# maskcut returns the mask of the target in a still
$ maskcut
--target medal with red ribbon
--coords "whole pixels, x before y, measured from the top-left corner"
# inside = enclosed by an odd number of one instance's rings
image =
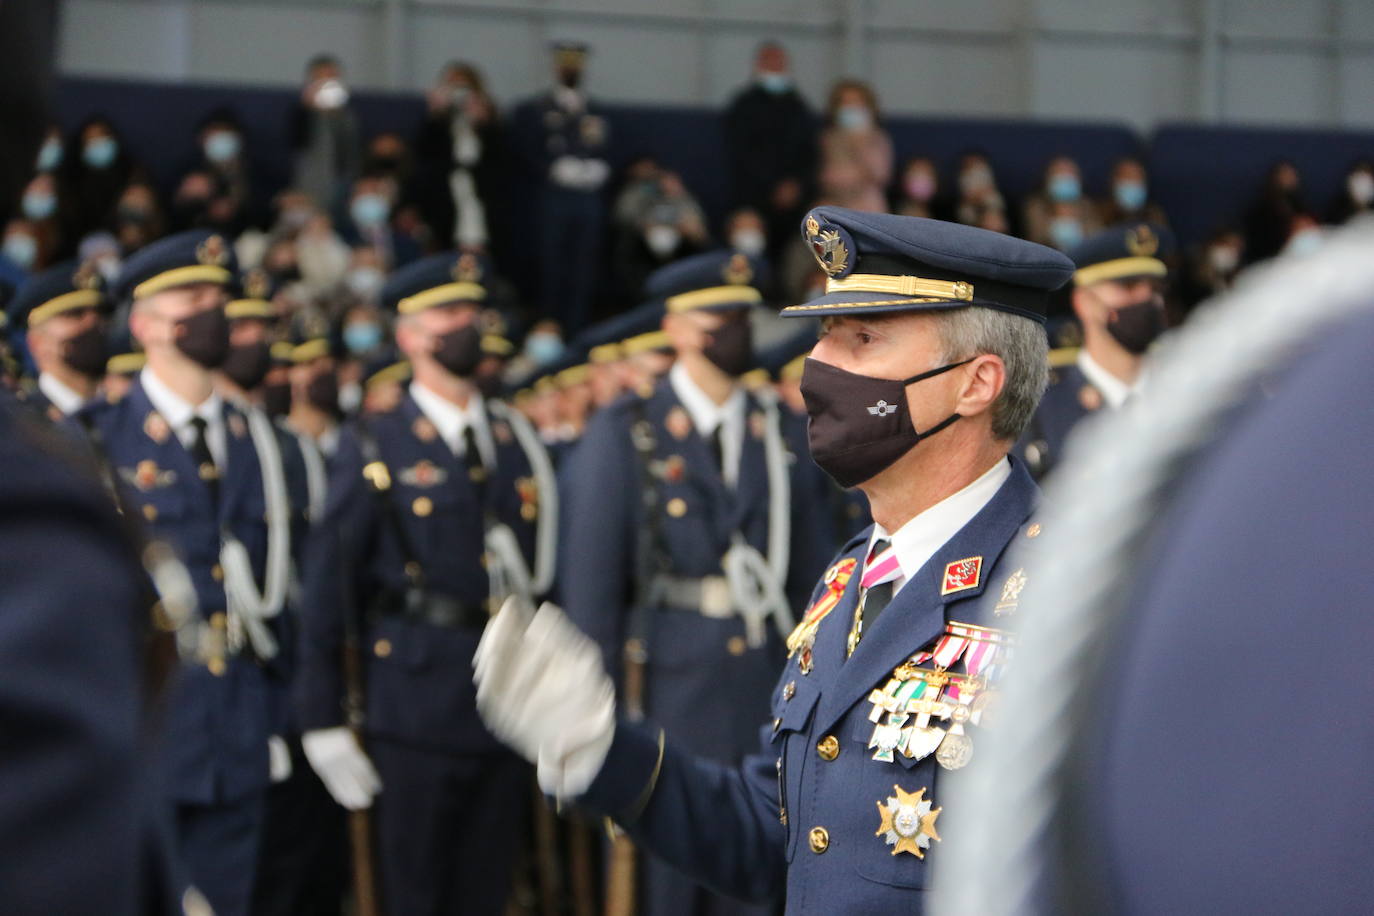
[[[797,654],[799,670],[804,675],[809,674],[813,666],[812,653],[818,627],[825,617],[837,606],[844,594],[858,564],[855,558],[845,558],[831,567],[823,578],[824,590],[786,640],[788,659]]]

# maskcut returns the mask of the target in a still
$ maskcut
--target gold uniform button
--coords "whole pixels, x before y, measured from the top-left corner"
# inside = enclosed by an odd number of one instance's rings
[[[785,701],[789,701],[794,697],[796,689],[795,681],[790,681],[783,687],[782,696]]]
[[[143,507],[143,514],[146,520],[150,522],[155,521],[158,515],[158,510],[153,504],[145,504]]]
[[[536,505],[532,503],[526,503],[521,506],[520,512],[522,519],[528,522],[532,522],[536,520],[538,514],[538,510]]]
[[[388,658],[392,652],[392,645],[389,640],[384,638],[376,641],[374,645],[374,654],[380,658]]]
[[[222,566],[219,564],[215,564],[211,570],[211,577],[217,582],[222,582],[224,578],[224,572]]]
[[[681,498],[673,498],[667,503],[666,508],[667,513],[672,517],[677,518],[683,517],[687,511],[687,503]]]
[[[822,759],[828,761],[832,761],[836,759],[840,752],[840,747],[838,739],[833,735],[828,735],[819,742],[817,746],[817,752]]]
[[[1026,536],[1032,539],[1038,537],[1042,531],[1040,524],[1036,523],[1029,526],[1026,532]]]
[[[207,663],[207,667],[210,673],[216,677],[221,677],[226,673],[227,667],[225,659],[216,657],[210,659]]]
[[[225,630],[227,627],[227,615],[223,612],[215,612],[211,614],[209,621],[211,628],[218,630]]]
[[[813,853],[820,854],[826,852],[829,846],[829,837],[828,832],[824,827],[818,826],[811,829],[809,833],[809,840],[810,848]]]
[[[416,498],[412,504],[412,509],[415,515],[419,517],[427,517],[432,513],[433,507],[431,499],[427,497],[422,496]]]
[[[731,636],[727,642],[726,647],[729,654],[736,657],[744,655],[747,649],[747,644],[744,638],[740,636]]]

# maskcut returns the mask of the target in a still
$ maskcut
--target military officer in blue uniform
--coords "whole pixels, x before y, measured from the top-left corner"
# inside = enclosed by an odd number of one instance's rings
[[[480,396],[473,379],[482,355],[478,317],[486,289],[474,281],[460,279],[460,256],[445,252],[395,272],[383,290],[383,301],[398,313],[396,343],[412,366],[413,378],[397,408],[361,418],[344,431],[332,466],[327,511],[312,535],[304,582],[305,633],[298,701],[306,757],[339,803],[352,810],[374,808],[382,899],[387,912],[408,914],[501,913],[528,797],[528,769],[484,728],[475,710],[469,666],[493,599],[546,593],[551,585],[557,517],[555,480],[536,433],[512,410]],[[361,683],[347,683],[341,666],[346,641],[361,643]]]
[[[100,275],[92,268],[83,268],[75,262],[68,262],[33,276],[19,289],[9,306],[9,322],[13,327],[25,329],[28,349],[38,371],[35,385],[24,393],[24,402],[56,423],[76,413],[95,396],[97,385],[104,372],[107,355],[103,314],[106,300]]]
[[[580,43],[561,41],[552,46],[555,83],[548,93],[525,102],[513,114],[514,140],[528,170],[542,189],[538,215],[540,289],[544,315],[557,318],[567,332],[574,332],[585,324],[597,281],[605,205],[601,194],[611,171],[608,163],[609,127],[607,117],[587,95],[583,83],[588,48]]]
[[[763,301],[753,282],[758,266],[742,253],[723,251],[695,256],[661,269],[650,277],[646,290],[664,306],[663,328],[678,356],[672,370],[649,389],[631,393],[594,416],[563,472],[566,521],[559,589],[571,619],[600,645],[608,667],[619,676],[622,705],[640,708],[667,726],[693,751],[722,764],[735,764],[751,751],[793,612],[836,545],[815,531],[814,501],[805,498],[819,473],[813,464],[790,453],[783,423],[796,420],[782,412],[774,399],[746,393],[738,378],[755,364],[749,311]],[[654,860],[645,875],[645,910],[652,914],[722,911],[722,905],[670,867]],[[579,531],[596,531],[596,538],[578,537]]]
[[[997,675],[1010,657],[1004,618],[1014,614],[1027,573],[1002,561],[1012,543],[1041,534],[1031,517],[1038,492],[1023,463],[1008,457],[1046,382],[1046,343],[1041,323],[1048,294],[1069,280],[1073,262],[1047,248],[978,229],[929,220],[820,207],[806,215],[803,232],[828,280],[825,295],[782,313],[824,318],[824,332],[804,370],[811,456],[841,485],[862,487],[870,501],[875,525],[847,543],[825,572],[788,642],[788,655],[756,753],[733,767],[693,755],[665,728],[617,719],[594,646],[553,604],[534,613],[512,601],[489,629],[476,661],[479,708],[491,728],[536,762],[544,790],[607,813],[654,853],[721,892],[756,901],[784,894],[788,913],[922,912],[929,856],[938,854],[945,771],[968,763],[983,713],[995,708]]]
[[[223,363],[229,342],[224,293],[233,276],[233,257],[220,235],[195,230],[168,237],[141,250],[126,262],[116,283],[116,295],[131,302],[130,331],[147,354],[147,364],[124,399],[92,405],[80,416],[130,508],[140,513],[153,536],[171,545],[190,573],[200,614],[186,629],[194,649],[182,665],[168,702],[160,740],[165,798],[173,807],[176,846],[192,880],[220,914],[247,914],[256,869],[265,791],[272,781],[289,775],[290,761],[280,737],[274,734],[273,695],[267,666],[278,653],[277,618],[285,604],[292,559],[292,512],[280,448],[270,422],[262,414],[229,405],[215,389],[213,371]]]
[[[1166,262],[1173,254],[1174,242],[1167,228],[1145,223],[1130,223],[1112,227],[1084,241],[1069,253],[1076,266],[1071,305],[1082,329],[1083,343],[1073,363],[1052,369],[1049,386],[1017,450],[1037,478],[1045,477],[1058,461],[1070,432],[1079,420],[1102,409],[1117,410],[1140,385],[1146,370],[1146,351],[1165,329],[1164,294],[1169,272]]]

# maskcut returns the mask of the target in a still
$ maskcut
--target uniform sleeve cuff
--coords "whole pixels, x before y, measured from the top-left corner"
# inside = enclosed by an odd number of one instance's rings
[[[630,823],[637,819],[652,795],[662,764],[664,749],[664,735],[661,729],[645,724],[634,724],[619,719],[609,752],[596,778],[578,803],[609,815],[622,823]]]

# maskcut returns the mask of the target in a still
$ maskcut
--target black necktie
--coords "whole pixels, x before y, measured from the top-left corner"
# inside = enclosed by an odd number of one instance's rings
[[[484,484],[487,478],[487,474],[478,446],[474,428],[470,424],[464,428],[462,435],[464,447],[464,462],[467,468],[470,480],[475,484]]]
[[[720,422],[713,430],[710,437],[710,442],[716,466],[724,480],[724,462],[722,436],[723,426],[723,422]]]
[[[892,597],[895,579],[874,585],[867,589],[863,597],[862,614],[862,632],[869,633],[877,618],[889,603]],[[891,545],[890,540],[880,539],[874,543],[870,556],[870,561],[882,555]]]
[[[194,416],[190,421],[194,434],[188,450],[197,465],[199,478],[206,484],[213,504],[218,504],[219,490],[219,472],[208,445],[206,420],[199,416]]]

